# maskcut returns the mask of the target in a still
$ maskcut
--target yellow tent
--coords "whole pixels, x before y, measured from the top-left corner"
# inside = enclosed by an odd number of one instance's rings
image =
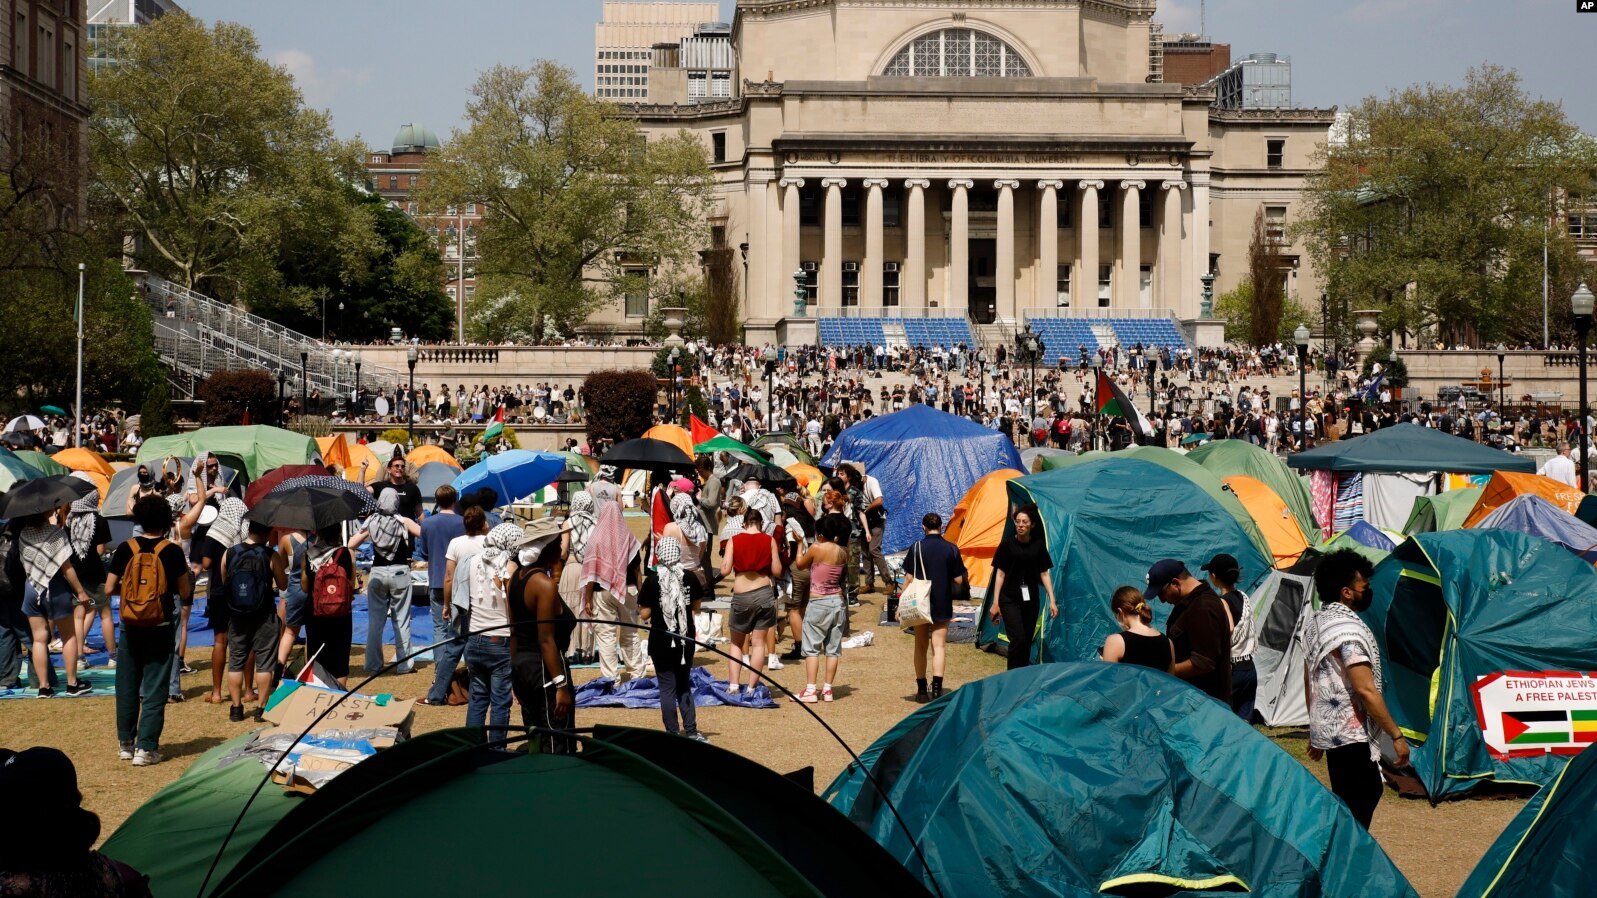
[[[653,439],[672,444],[682,450],[690,459],[694,457],[694,444],[688,431],[680,426],[672,424],[660,424],[651,428],[643,434],[644,438]]]
[[[438,445],[424,445],[418,447],[406,456],[409,466],[418,467],[429,462],[440,462],[448,465],[457,470],[463,470],[462,465],[451,455]]]
[[[1484,490],[1462,526],[1466,528],[1474,527],[1494,510],[1521,495],[1531,494],[1540,496],[1556,506],[1572,514],[1576,513],[1583,498],[1582,492],[1576,488],[1540,475],[1525,473],[1499,471],[1493,473]],[[61,453],[54,457],[59,460]]]
[[[58,463],[72,470],[101,475],[108,481],[115,473],[115,469],[97,452],[84,448],[67,448],[50,457]]]
[[[327,437],[320,437],[316,439],[324,464],[331,468],[341,469],[344,479],[370,484],[386,474],[383,463],[364,445],[350,442],[343,433]],[[367,463],[363,479],[361,471],[362,461]]]
[[[945,530],[945,537],[959,548],[966,569],[973,596],[982,597],[992,575],[992,560],[1004,533],[1009,511],[1008,481],[1023,476],[1022,472],[1011,467],[987,473],[971,487],[956,506]]]
[[[785,470],[793,476],[810,497],[817,497],[826,479],[823,473],[814,466],[802,463],[795,463],[787,466]]]
[[[1238,498],[1267,541],[1277,568],[1284,568],[1296,563],[1309,545],[1301,527],[1282,498],[1262,481],[1242,474],[1224,478],[1224,482]]]

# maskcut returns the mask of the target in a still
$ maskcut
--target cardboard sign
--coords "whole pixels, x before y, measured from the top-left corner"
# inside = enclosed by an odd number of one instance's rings
[[[407,732],[415,704],[410,700],[392,700],[381,706],[371,697],[350,695],[319,723],[312,724],[345,693],[306,686],[301,686],[282,701],[265,712],[265,718],[276,726],[264,734],[268,736],[284,733],[297,735],[309,728],[311,732],[389,727]],[[373,742],[375,748],[387,747]]]
[[[1479,725],[1490,755],[1499,760],[1548,754],[1576,755],[1597,741],[1597,674],[1553,671],[1532,672],[1504,671],[1482,677],[1471,687]]]

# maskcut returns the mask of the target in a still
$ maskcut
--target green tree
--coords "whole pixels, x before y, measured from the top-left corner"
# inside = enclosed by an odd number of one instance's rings
[[[468,128],[455,134],[430,162],[420,199],[424,210],[477,201],[486,207],[479,233],[479,299],[468,322],[475,337],[493,339],[496,333],[524,332],[541,339],[548,325],[569,334],[596,309],[620,298],[628,284],[627,268],[662,270],[693,265],[694,252],[707,244],[703,213],[712,184],[702,142],[685,132],[647,141],[638,133],[635,121],[618,115],[615,106],[588,96],[569,69],[543,60],[528,68],[495,66],[478,79],[467,108]]]
[[[367,241],[371,224],[356,214],[345,187],[359,176],[359,149],[335,141],[327,113],[306,108],[288,71],[261,58],[255,36],[244,26],[223,22],[210,27],[186,14],[171,14],[119,36],[119,64],[90,74],[90,157],[94,172],[91,188],[97,227],[107,234],[134,234],[136,263],[186,287],[247,304],[289,285],[278,265],[293,247],[328,246],[367,261],[374,249]]]
[[[1306,212],[1298,226],[1337,306],[1383,308],[1382,328],[1426,332],[1444,343],[1540,340],[1542,249],[1546,239],[1552,280],[1562,286],[1583,276],[1573,244],[1558,227],[1547,229],[1564,195],[1590,195],[1597,164],[1597,143],[1582,134],[1556,103],[1529,97],[1515,72],[1489,65],[1469,70],[1462,86],[1421,85],[1366,99],[1350,110],[1346,145],[1331,148],[1305,194]]]

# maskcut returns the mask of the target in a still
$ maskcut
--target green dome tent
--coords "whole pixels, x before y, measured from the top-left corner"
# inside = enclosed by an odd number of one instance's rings
[[[862,754],[861,761],[889,793],[946,895],[1081,898],[1103,895],[1191,896],[1241,892],[1265,898],[1411,897],[1416,894],[1375,841],[1304,767],[1215,700],[1163,673],[1129,665],[1073,662],[1018,669],[968,684],[906,717]],[[908,838],[866,780],[860,765],[850,765],[824,795],[909,867],[914,858]]]
[[[1214,473],[1181,454],[1162,447],[1132,446],[1112,452],[1091,451],[1078,455],[1045,456],[1041,460],[1041,471],[1058,470],[1101,459],[1135,459],[1161,466],[1181,476],[1200,488],[1224,508],[1236,521],[1263,556],[1271,559],[1273,555],[1268,540],[1239,498],[1224,483],[1221,475]]]
[[[705,877],[739,896],[928,896],[928,892],[897,861],[807,790],[731,752],[659,733],[602,727],[572,756],[492,751],[483,744],[482,730],[454,729],[425,734],[369,757],[306,798],[285,798],[273,784],[262,790],[203,891],[201,885],[223,838],[265,770],[248,758],[220,768],[218,749],[145,804],[104,844],[103,852],[149,874],[155,898],[365,894],[456,895],[467,882],[473,894],[623,895],[686,896],[703,894]],[[433,844],[442,830],[461,834],[455,850]],[[644,826],[616,830],[617,821],[642,821]]]
[[[1371,581],[1372,605],[1362,614],[1374,633],[1384,663],[1384,695],[1395,720],[1415,745],[1411,760],[1432,801],[1461,794],[1487,779],[1537,785],[1551,783],[1570,755],[1587,745],[1580,724],[1587,715],[1597,721],[1597,697],[1574,672],[1597,671],[1597,570],[1556,543],[1513,531],[1477,529],[1415,535],[1403,543],[1378,565]]]
[[[1591,810],[1597,806],[1597,752],[1589,748],[1569,762],[1555,780],[1529,801],[1487,852],[1461,888],[1456,898],[1508,898],[1512,896],[1536,896],[1540,898],[1585,898],[1593,893],[1589,859],[1597,854],[1597,829],[1590,825]]]
[[[1232,476],[1248,476],[1263,482],[1284,501],[1311,544],[1317,541],[1321,534],[1313,516],[1311,495],[1301,477],[1292,471],[1276,456],[1265,449],[1243,440],[1229,439],[1208,443],[1195,448],[1184,457],[1188,460],[1199,465],[1221,479]]]
[[[1036,503],[1053,565],[1051,575],[1060,610],[1059,618],[1043,617],[1037,648],[1041,660],[1084,660],[1094,658],[1105,637],[1118,629],[1109,609],[1109,600],[1118,585],[1143,586],[1151,562],[1168,557],[1183,560],[1194,573],[1218,551],[1236,555],[1242,570],[1242,588],[1252,591],[1273,568],[1270,560],[1220,501],[1188,478],[1140,457],[1103,457],[1007,482],[1011,507]],[[982,613],[977,643],[986,647],[1004,639],[1001,626]],[[1156,626],[1162,627],[1171,608],[1155,602]]]

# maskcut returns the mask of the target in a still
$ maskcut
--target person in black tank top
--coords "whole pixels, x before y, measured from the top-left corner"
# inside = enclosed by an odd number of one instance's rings
[[[524,726],[566,731],[574,727],[574,687],[564,659],[576,626],[575,617],[558,593],[556,572],[552,568],[558,562],[560,546],[558,523],[549,528],[547,520],[534,523],[534,534],[538,529],[553,529],[553,534],[537,534],[543,540],[531,542],[521,548],[520,563],[507,588],[508,607],[511,626],[511,681],[513,693],[520,707]],[[544,733],[535,736],[544,754],[574,754],[576,740]]]
[[[1144,599],[1141,590],[1131,586],[1123,586],[1117,589],[1111,602],[1111,609],[1122,628],[1121,632],[1109,635],[1100,651],[1100,656],[1105,662],[1128,663],[1168,672],[1174,661],[1174,650],[1170,639],[1151,627],[1152,611]]]

